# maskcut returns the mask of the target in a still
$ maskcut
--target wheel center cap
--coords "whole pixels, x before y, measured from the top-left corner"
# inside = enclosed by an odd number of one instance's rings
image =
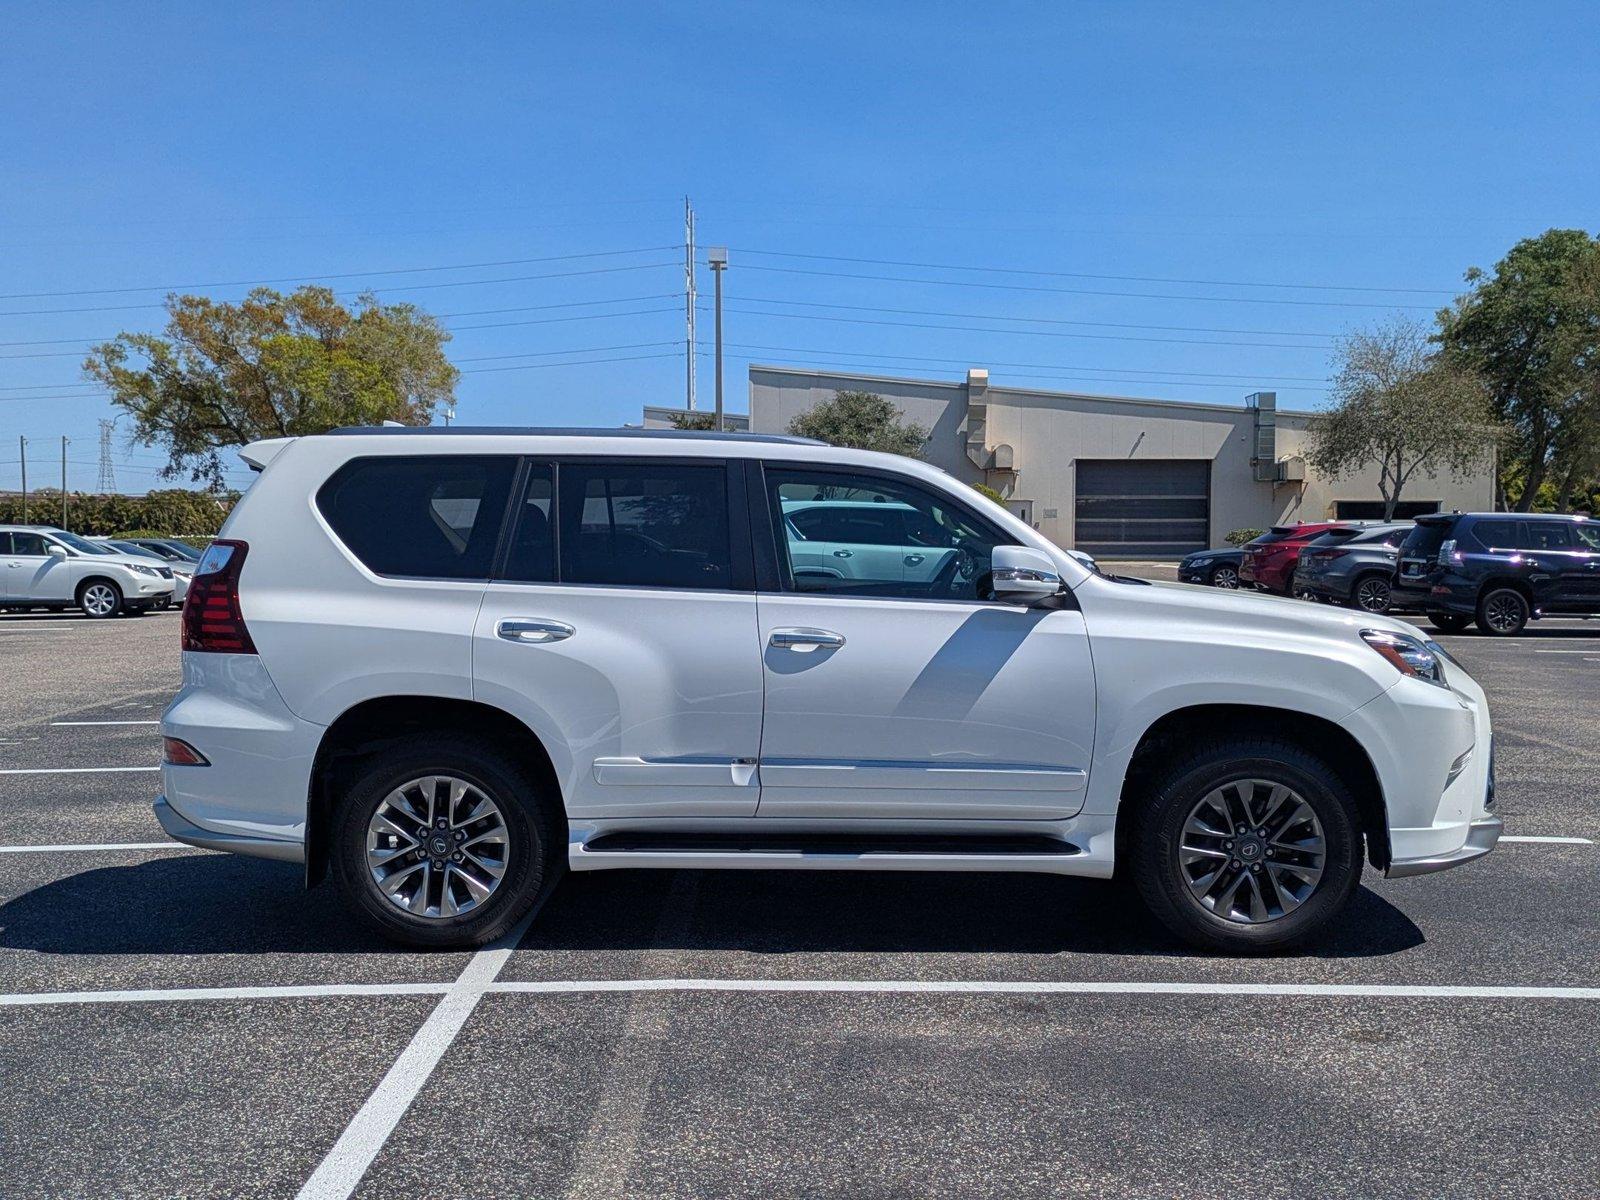
[[[1247,862],[1253,862],[1258,860],[1262,857],[1263,849],[1260,843],[1252,838],[1239,843],[1237,851],[1239,858]]]
[[[437,833],[430,837],[427,844],[430,851],[435,857],[444,857],[450,854],[452,847],[450,839],[442,833]]]

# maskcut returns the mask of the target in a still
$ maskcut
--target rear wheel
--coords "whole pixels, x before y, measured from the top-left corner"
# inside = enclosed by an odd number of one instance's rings
[[[1206,745],[1158,774],[1140,798],[1129,843],[1133,879],[1151,912],[1176,935],[1201,948],[1237,953],[1257,953],[1288,948],[1316,934],[1344,908],[1360,880],[1361,837],[1355,801],[1338,775],[1323,761],[1294,744],[1264,739]]]
[[[122,606],[122,594],[115,584],[108,580],[92,579],[80,586],[77,595],[77,602],[86,617],[94,619],[104,619],[115,615]]]
[[[1464,615],[1444,612],[1429,612],[1427,616],[1430,623],[1436,628],[1447,633],[1461,633],[1471,622],[1471,618]]]
[[[1356,607],[1368,612],[1379,614],[1387,612],[1392,605],[1392,591],[1388,578],[1379,574],[1369,574],[1359,579],[1352,593],[1352,598]]]
[[[1226,589],[1238,589],[1240,584],[1236,567],[1226,564],[1214,567],[1210,575],[1209,582],[1211,586]]]
[[[1531,608],[1526,597],[1518,590],[1508,587],[1500,587],[1489,590],[1480,598],[1477,608],[1476,622],[1481,631],[1492,636],[1513,636],[1522,632],[1531,616]]]
[[[506,932],[529,910],[552,875],[553,838],[541,786],[523,766],[486,741],[469,737],[424,737],[376,752],[335,808],[331,860],[337,880],[348,901],[368,923],[395,940],[424,947],[471,947],[491,941]]]

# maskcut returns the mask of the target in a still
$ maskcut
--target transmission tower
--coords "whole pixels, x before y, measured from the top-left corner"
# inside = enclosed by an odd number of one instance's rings
[[[116,488],[112,455],[113,428],[114,421],[102,418],[99,422],[99,462],[97,483],[96,487],[99,494],[115,494]]]

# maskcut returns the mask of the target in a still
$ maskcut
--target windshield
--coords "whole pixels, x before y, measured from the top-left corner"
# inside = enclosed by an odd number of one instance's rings
[[[122,552],[107,546],[92,542],[78,535],[63,530],[52,530],[49,536],[78,552],[91,555],[115,555]]]

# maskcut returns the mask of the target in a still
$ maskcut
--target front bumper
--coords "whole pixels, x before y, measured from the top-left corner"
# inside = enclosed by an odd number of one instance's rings
[[[1392,861],[1385,874],[1390,878],[1408,877],[1441,871],[1473,861],[1486,855],[1495,847],[1503,831],[1503,820],[1497,816],[1486,816],[1473,820],[1469,825],[1466,843],[1458,849],[1438,854]]]

